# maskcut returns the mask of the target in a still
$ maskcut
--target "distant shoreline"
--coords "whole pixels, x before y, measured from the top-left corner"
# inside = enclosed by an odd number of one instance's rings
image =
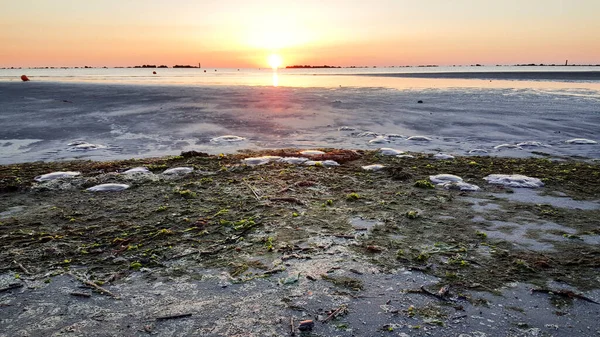
[[[352,74],[356,76],[383,77],[423,78],[442,79],[469,79],[524,80],[558,80],[581,81],[600,81],[600,71],[505,71],[496,71],[494,72],[440,72],[406,73],[382,73],[360,74]]]

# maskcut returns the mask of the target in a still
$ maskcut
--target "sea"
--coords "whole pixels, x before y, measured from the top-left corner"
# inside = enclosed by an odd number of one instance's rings
[[[567,158],[573,157],[594,161],[600,157],[600,70],[598,66],[429,66],[423,67],[307,68],[296,69],[152,68],[70,68],[0,69],[0,164],[78,159],[105,160],[173,155],[192,150],[213,153],[231,153],[246,149],[300,148],[396,149],[402,151],[452,155]],[[29,82],[20,81],[21,74],[29,77]]]

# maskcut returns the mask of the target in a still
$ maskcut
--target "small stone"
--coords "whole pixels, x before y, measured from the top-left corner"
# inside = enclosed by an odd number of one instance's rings
[[[423,104],[423,102],[424,101],[420,100],[416,103],[421,104]]]

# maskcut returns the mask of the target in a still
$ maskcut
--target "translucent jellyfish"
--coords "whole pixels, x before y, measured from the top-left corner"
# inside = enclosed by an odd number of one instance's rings
[[[433,156],[434,159],[441,160],[446,160],[455,159],[455,157],[451,155],[443,153],[438,153]]]
[[[404,154],[404,151],[402,151],[390,148],[381,148],[378,152],[382,155],[391,156],[395,156]]]
[[[461,182],[464,180],[460,177],[455,175],[449,174],[440,174],[436,175],[433,175],[429,177],[431,182],[435,184],[441,184],[449,182]]]
[[[64,172],[54,172],[38,176],[37,176],[33,179],[38,182],[48,181],[58,179],[68,178],[72,178],[81,174],[80,172],[66,171]]]
[[[483,177],[488,183],[493,184],[498,184],[510,187],[519,188],[536,188],[544,186],[543,182],[540,179],[517,174],[512,175],[502,174],[494,174]]]
[[[302,155],[310,156],[323,155],[325,154],[325,152],[316,150],[305,150],[300,152],[301,156]]]
[[[420,141],[427,142],[432,140],[431,138],[424,136],[412,136],[407,139],[407,140],[412,141]]]
[[[477,148],[475,149],[469,150],[468,153],[471,154],[487,154],[488,152],[488,151],[484,149]]]
[[[391,141],[387,138],[382,136],[377,136],[376,138],[369,140],[369,144],[379,144],[388,143]]]
[[[194,168],[192,167],[174,167],[176,168],[171,168],[164,171],[162,174],[167,175],[181,175],[190,173],[194,171]]]
[[[479,191],[480,189],[477,185],[471,184],[461,181],[458,181],[454,182],[447,182],[439,185],[446,189],[452,190],[467,191]]]
[[[308,161],[304,162],[304,165],[311,166],[320,166],[329,167],[336,166],[340,166],[340,164],[333,160],[325,160],[323,161]]]
[[[247,139],[246,138],[233,135],[226,135],[217,137],[211,139],[210,142],[215,143],[222,143],[239,142],[244,141]]]
[[[572,139],[565,141],[565,143],[570,144],[582,145],[591,144],[597,144],[597,141],[591,140],[592,139],[578,138],[574,138],[576,139]]]
[[[130,169],[123,172],[121,173],[126,174],[135,174],[139,173],[146,174],[152,173],[145,167],[137,167]]]
[[[520,145],[519,147],[518,145],[505,143],[506,144],[501,144],[494,147],[494,149],[498,150],[509,149],[521,149]]]
[[[523,147],[541,147],[545,146],[540,142],[534,141],[525,141],[527,142],[522,142],[517,144],[517,146],[522,148]]]
[[[380,164],[371,164],[373,165],[362,166],[362,169],[368,171],[378,171],[384,168],[385,168],[385,166]]]
[[[375,137],[379,136],[379,134],[374,132],[362,132],[358,134],[357,133],[357,137]]]
[[[287,163],[288,164],[292,164],[296,165],[301,164],[307,161],[308,161],[308,159],[303,157],[284,157],[279,159],[279,162]]]
[[[261,165],[266,164],[270,162],[279,160],[282,158],[278,156],[262,156],[260,157],[254,157],[246,158],[242,160],[243,163],[250,166]]]
[[[107,183],[108,184],[103,184],[94,186],[87,189],[87,191],[96,192],[104,192],[121,191],[129,188],[130,186],[125,184]]]

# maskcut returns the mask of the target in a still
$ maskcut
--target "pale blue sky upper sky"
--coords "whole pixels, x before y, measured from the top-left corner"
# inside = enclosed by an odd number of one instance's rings
[[[85,65],[117,65],[195,63],[200,62],[212,66],[264,66],[267,55],[274,52],[281,54],[285,64],[371,65],[505,63],[562,63],[566,59],[579,63],[600,63],[600,0],[507,0],[501,1],[487,0],[305,0],[301,1],[195,0],[0,0],[0,66]]]

